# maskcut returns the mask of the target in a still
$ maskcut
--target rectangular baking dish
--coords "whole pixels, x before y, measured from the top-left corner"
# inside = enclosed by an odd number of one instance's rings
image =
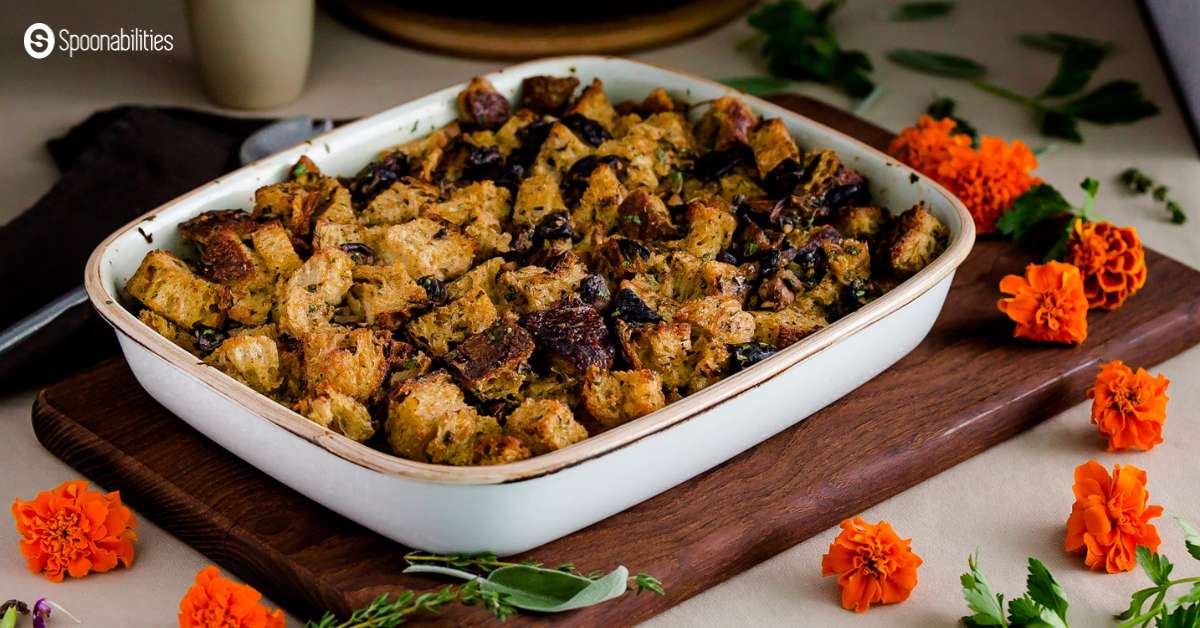
[[[927,333],[941,309],[955,270],[973,246],[974,223],[960,202],[936,184],[864,144],[792,112],[744,94],[737,94],[763,117],[781,117],[802,146],[836,149],[846,164],[868,176],[874,197],[897,213],[922,200],[952,231],[947,251],[926,268],[874,302],[757,365],[649,415],[560,450],[520,462],[488,467],[451,467],[414,462],[371,449],[313,423],[208,366],[136,320],[121,289],[149,249],[185,250],[175,225],[206,210],[252,206],[255,188],[281,180],[300,155],[307,154],[327,173],[353,175],[382,149],[424,134],[453,120],[458,85],[363,119],[226,175],[155,209],[109,236],[94,251],[85,270],[85,285],[93,306],[114,329],[134,375],[149,394],[198,431],[269,475],[340,514],[407,546],[442,552],[494,551],[503,555],[525,551],[592,524],[674,486],[738,454],[810,415],[873,377],[914,348]],[[575,74],[585,83],[600,77],[613,100],[638,99],[660,85],[678,99],[697,104],[732,92],[722,84],[622,58],[579,56],[540,60],[513,66],[486,76],[500,92],[514,98],[525,76]]]

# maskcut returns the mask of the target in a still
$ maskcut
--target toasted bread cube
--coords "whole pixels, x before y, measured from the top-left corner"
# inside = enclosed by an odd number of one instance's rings
[[[317,251],[286,280],[279,283],[277,290],[279,330],[296,338],[303,338],[307,333],[329,321],[337,305],[352,285],[352,269],[354,265],[348,254],[336,248]]]
[[[755,324],[753,340],[769,344],[777,348],[782,349],[827,326],[827,320],[810,309],[794,305],[779,311],[751,311]]]
[[[514,311],[522,315],[532,312],[546,309],[574,294],[582,281],[588,275],[587,268],[573,255],[568,253],[560,257],[553,270],[538,266],[527,266],[514,270],[500,273],[497,280],[497,288],[501,301],[498,305],[502,311]]]
[[[350,396],[331,390],[327,390],[318,396],[306,398],[297,405],[297,412],[314,422],[358,442],[365,442],[375,434],[375,428],[368,410],[364,404]]]
[[[855,281],[864,280],[870,277],[871,265],[868,245],[862,241],[846,238],[834,240],[827,240],[821,244],[825,252],[830,273],[841,285],[848,285]]]
[[[171,253],[161,250],[153,250],[144,257],[138,269],[125,285],[126,291],[144,305],[172,322],[188,330],[199,324],[208,327],[221,327],[226,319],[226,314],[232,302],[229,288],[205,280],[194,273],[183,260]]]
[[[551,308],[531,313],[522,319],[522,324],[532,335],[539,351],[548,358],[553,368],[568,375],[582,375],[591,365],[606,369],[612,366],[614,352],[605,323],[596,308],[575,299],[563,301]]]
[[[195,217],[181,223],[177,227],[178,232],[184,240],[195,245],[202,250],[211,235],[221,231],[231,230],[243,238],[247,237],[259,227],[259,223],[253,219],[250,213],[240,209],[227,209],[225,210],[212,210],[203,212]]]
[[[577,100],[565,111],[564,116],[576,113],[580,114],[599,123],[607,129],[611,131],[617,116],[616,112],[609,98],[604,90],[602,81],[595,78],[590,85],[582,91]]]
[[[439,372],[404,382],[393,391],[388,401],[388,416],[385,427],[390,448],[398,455],[416,461],[468,464],[473,455],[475,441],[480,435],[497,434],[501,431],[494,418],[480,415],[474,408],[466,404],[461,389],[453,383],[445,372]]]
[[[364,243],[367,237],[365,228],[360,223],[338,223],[325,220],[317,220],[314,226],[312,241],[314,250],[337,248],[347,244],[358,243]]]
[[[267,269],[276,276],[287,276],[301,266],[302,262],[298,256],[287,232],[277,220],[262,225],[252,233],[251,238],[255,250],[262,259]]]
[[[150,309],[142,309],[138,314],[138,319],[158,333],[180,347],[195,355],[200,355],[196,342],[196,336]]]
[[[553,399],[561,401],[573,409],[579,408],[581,404],[580,391],[582,376],[570,376],[553,369],[544,375],[532,371],[527,377],[522,392],[523,398],[540,399]]]
[[[467,338],[446,356],[446,360],[459,382],[481,400],[515,399],[529,370],[527,362],[534,349],[534,342],[529,332],[512,320],[498,319],[490,327]]]
[[[755,157],[759,177],[764,178],[777,166],[784,161],[790,159],[800,164],[800,153],[795,141],[781,119],[775,118],[764,121],[750,133],[749,142]]]
[[[482,288],[476,288],[455,299],[446,305],[434,309],[410,322],[407,327],[410,336],[433,355],[439,357],[446,355],[451,347],[463,341],[469,336],[485,329],[497,319],[498,314],[495,306]]]
[[[949,231],[942,222],[922,205],[916,205],[903,213],[897,218],[887,244],[888,260],[893,271],[899,276],[905,277],[914,274],[929,264],[944,250],[949,238]]]
[[[692,329],[687,323],[660,323],[633,326],[623,321],[617,321],[617,334],[628,362],[636,369],[649,369],[657,374],[664,389],[672,392],[685,387],[692,374],[691,364],[688,355],[692,348]]]
[[[502,154],[506,157],[515,149],[522,145],[518,135],[520,131],[534,122],[540,120],[541,116],[528,109],[519,109],[494,133],[494,139]]]
[[[522,79],[520,105],[540,114],[557,116],[561,115],[570,102],[573,95],[579,84],[579,79],[573,76],[557,77],[541,75]]]
[[[461,134],[461,129],[458,121],[454,121],[424,136],[415,139],[393,149],[405,155],[410,165],[410,171],[416,179],[423,181],[432,181],[434,174],[441,162],[444,155],[444,150],[450,142]]]
[[[688,394],[692,394],[722,379],[729,374],[732,364],[732,355],[727,344],[719,342],[707,337],[703,337],[694,344],[692,357],[692,377],[688,380],[687,390]]]
[[[278,219],[293,235],[302,236],[310,235],[314,220],[322,217],[337,222],[351,222],[354,218],[349,191],[334,178],[319,176],[312,180],[296,179],[262,187],[255,191],[255,206],[253,217],[260,221]]]
[[[278,349],[275,341],[268,337],[243,335],[228,338],[205,359],[206,363],[215,367],[253,389],[264,394],[269,394],[279,387],[282,382]]]
[[[493,181],[483,180],[455,189],[447,200],[428,207],[427,213],[460,226],[469,224],[482,216],[489,216],[500,222],[509,219],[512,213],[511,194],[507,188],[496,186]]]
[[[576,233],[587,233],[594,230],[601,235],[606,235],[617,225],[618,217],[617,210],[625,198],[626,191],[613,169],[606,164],[601,164],[593,170],[588,179],[588,185],[577,206],[571,215],[571,224]]]
[[[546,174],[532,175],[524,179],[519,186],[513,208],[512,220],[514,225],[518,227],[533,227],[547,215],[566,210],[556,177]]]
[[[502,126],[511,116],[511,106],[507,99],[495,89],[493,85],[486,79],[475,76],[457,98],[457,103],[460,120],[475,127],[483,129],[496,129]]]
[[[307,389],[311,391],[335,391],[365,402],[380,389],[389,368],[388,351],[392,341],[389,332],[365,328],[349,329],[333,326],[327,326],[304,335],[302,339],[304,378]]]
[[[392,388],[403,382],[423,376],[431,370],[433,360],[428,355],[407,342],[393,341],[388,352],[389,372],[387,387]]]
[[[479,436],[475,442],[473,456],[471,464],[481,466],[504,464],[530,458],[533,454],[517,437],[501,434]]]
[[[688,231],[684,238],[676,243],[677,248],[690,253],[703,261],[713,260],[719,252],[729,247],[736,227],[736,220],[723,201],[716,199],[697,200],[688,203],[685,215]]]
[[[870,241],[880,234],[889,226],[891,217],[888,211],[882,208],[873,206],[847,206],[838,212],[834,225],[843,236],[856,239]]]
[[[735,297],[709,296],[689,300],[681,303],[675,315],[675,320],[689,323],[695,338],[708,337],[719,343],[734,344],[749,342],[753,338],[755,329],[755,319],[751,314],[742,310],[739,302]]]
[[[658,375],[649,369],[626,371],[603,371],[593,366],[584,377],[582,393],[585,408],[592,417],[605,427],[615,427],[662,408],[666,402]]]
[[[428,300],[427,292],[407,273],[402,264],[380,265],[356,265],[352,271],[353,283],[347,296],[347,305],[356,318],[366,325],[374,325],[394,329],[407,320],[414,309],[424,306]]]
[[[576,161],[583,157],[594,153],[594,149],[563,124],[555,121],[551,126],[545,140],[541,146],[530,173],[532,175],[547,175],[559,180]]]
[[[405,177],[371,199],[361,214],[362,221],[369,226],[402,224],[422,215],[439,200],[439,190],[433,184],[408,177]]]
[[[617,208],[617,226],[620,232],[627,237],[645,240],[653,240],[674,234],[675,228],[671,221],[670,213],[662,199],[644,187],[631,192]]]
[[[722,296],[734,298],[739,304],[743,303],[750,288],[750,283],[745,273],[738,266],[714,260],[710,260],[701,264],[701,282],[704,296]]]
[[[605,141],[597,149],[597,154],[601,156],[613,155],[624,159],[627,163],[624,179],[625,184],[631,189],[642,187],[653,189],[657,188],[660,177],[665,176],[673,170],[673,151],[667,151],[664,147],[664,129],[641,122],[633,125],[622,137]]]
[[[443,224],[426,218],[417,218],[401,225],[367,228],[367,244],[375,251],[378,258],[386,263],[401,263],[412,277],[432,276],[443,281],[455,278],[468,270],[472,265],[477,247],[476,243],[452,225]]]
[[[675,107],[675,103],[665,88],[659,87],[652,90],[643,101],[640,106],[641,110],[649,113],[666,112],[672,111]]]
[[[526,399],[507,416],[504,428],[505,433],[517,437],[535,456],[547,453],[586,439],[589,435],[585,427],[576,421],[569,407],[563,402],[550,399]]]
[[[486,260],[499,254],[507,253],[512,250],[512,235],[504,231],[501,223],[493,216],[484,214],[473,221],[464,229],[465,233],[477,243],[477,249],[475,257],[476,261]]]
[[[735,197],[743,197],[749,200],[760,199],[766,197],[767,193],[745,172],[736,171],[719,179],[718,185],[719,189],[718,196],[731,204]]]
[[[713,102],[697,124],[695,130],[697,138],[702,144],[712,150],[721,151],[749,143],[750,130],[758,124],[758,117],[741,100],[725,95]]]
[[[268,269],[260,256],[244,244],[239,236],[230,228],[211,234],[204,245],[198,266],[203,277],[229,287],[232,303],[228,311],[228,318],[246,325],[258,325],[267,321],[273,306],[274,286],[276,275]]]
[[[493,257],[477,265],[447,285],[448,294],[451,299],[458,299],[477,289],[482,289],[495,304],[498,297],[497,278],[501,271],[505,261],[499,257]]]

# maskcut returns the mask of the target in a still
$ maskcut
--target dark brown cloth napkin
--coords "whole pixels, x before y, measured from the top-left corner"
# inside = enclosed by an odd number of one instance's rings
[[[0,299],[0,330],[5,328],[82,283],[85,262],[96,245],[111,232],[145,212],[237,167],[237,150],[245,137],[271,120],[227,117],[184,109],[128,106],[97,112],[63,136],[46,144],[63,177],[33,206],[0,229],[0,284],[8,297]],[[0,360],[0,392],[46,382],[116,353],[115,336],[87,303],[65,314],[11,354]]]

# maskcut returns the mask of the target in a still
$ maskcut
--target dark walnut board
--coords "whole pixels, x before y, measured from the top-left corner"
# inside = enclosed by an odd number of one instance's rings
[[[669,491],[581,531],[529,552],[549,564],[572,561],[585,570],[611,568],[620,563],[659,576],[668,586],[668,596],[641,595],[557,616],[521,615],[509,624],[624,625],[644,620],[945,469],[1080,402],[1103,361],[1116,358],[1148,367],[1200,341],[1200,273],[1148,250],[1149,280],[1144,290],[1116,312],[1091,314],[1088,342],[1077,348],[1040,346],[1011,339],[1011,324],[996,310],[997,283],[1004,274],[1020,271],[1033,256],[1003,241],[983,239],[959,269],[939,320],[925,341],[892,368],[815,415],[737,457]],[[407,550],[313,503],[234,457],[175,418],[141,391],[122,360],[113,360],[41,391],[34,406],[33,427],[44,447],[102,486],[121,490],[125,500],[144,515],[261,590],[299,617],[312,618],[326,608],[343,614],[385,591],[440,586],[443,582],[401,574]],[[878,146],[886,145],[891,133],[809,99],[786,97],[778,102]],[[479,609],[454,607],[438,620],[447,625],[488,624],[491,618]]]

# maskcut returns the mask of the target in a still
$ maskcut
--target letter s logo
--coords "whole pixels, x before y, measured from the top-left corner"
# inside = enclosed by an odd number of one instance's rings
[[[27,53],[34,59],[43,59],[50,55],[54,48],[54,42],[55,38],[52,29],[43,23],[34,23],[28,27],[24,34],[24,46]]]

